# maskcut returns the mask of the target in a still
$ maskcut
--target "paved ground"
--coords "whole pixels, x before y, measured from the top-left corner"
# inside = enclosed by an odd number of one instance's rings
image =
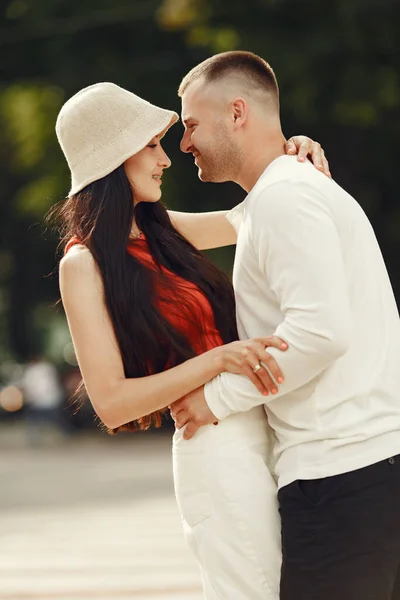
[[[77,439],[43,448],[28,449],[24,444],[23,432],[9,427],[0,431],[0,600],[202,600],[197,567],[184,542],[173,493],[171,474],[170,435],[138,435]]]

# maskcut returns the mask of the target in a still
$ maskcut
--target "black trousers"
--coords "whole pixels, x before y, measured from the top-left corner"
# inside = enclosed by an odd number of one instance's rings
[[[280,600],[400,600],[400,455],[358,470],[318,480],[298,480],[280,489],[278,495],[282,525],[282,539],[283,561],[282,566]]]

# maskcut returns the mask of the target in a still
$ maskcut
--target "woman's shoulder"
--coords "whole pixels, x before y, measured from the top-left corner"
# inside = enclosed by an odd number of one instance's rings
[[[60,261],[60,278],[64,279],[73,280],[77,278],[81,278],[83,276],[94,275],[97,271],[94,259],[89,249],[85,246],[76,242],[75,244],[68,248],[66,253]]]

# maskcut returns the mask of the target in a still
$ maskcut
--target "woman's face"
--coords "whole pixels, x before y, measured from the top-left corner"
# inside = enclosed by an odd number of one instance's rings
[[[124,165],[125,171],[134,192],[134,204],[141,202],[156,202],[160,200],[161,196],[162,175],[165,168],[169,168],[172,163],[164,151],[161,145],[159,136],[155,136],[146,147],[125,161]]]

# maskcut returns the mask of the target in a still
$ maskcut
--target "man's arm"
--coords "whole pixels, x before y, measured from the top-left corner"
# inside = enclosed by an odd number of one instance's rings
[[[279,302],[284,318],[273,334],[288,342],[289,350],[279,356],[275,349],[268,349],[280,366],[285,378],[277,393],[266,398],[257,392],[246,378],[238,375],[223,373],[205,385],[204,392],[208,407],[219,420],[232,413],[249,410],[253,406],[265,403],[302,386],[317,376],[347,351],[352,332],[349,303],[343,257],[337,230],[327,203],[317,190],[304,184],[290,185],[281,183],[271,187],[257,198],[253,207],[253,240],[260,267]]]

